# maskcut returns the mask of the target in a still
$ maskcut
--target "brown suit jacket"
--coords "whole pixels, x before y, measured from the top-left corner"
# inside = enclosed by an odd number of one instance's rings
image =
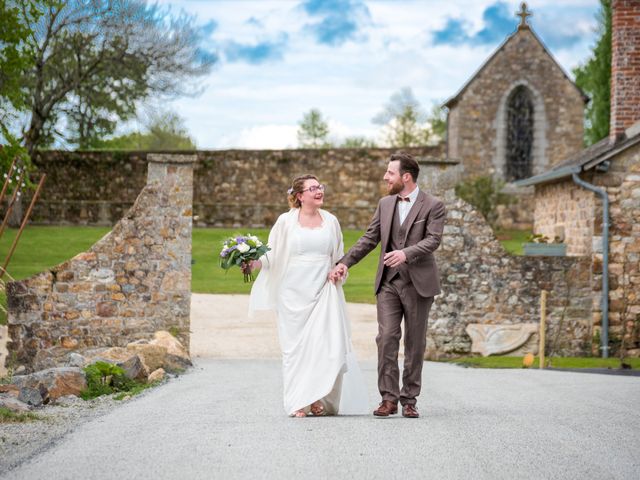
[[[441,242],[446,214],[443,202],[435,197],[420,190],[415,203],[411,208],[402,226],[404,230],[404,240],[401,247],[407,258],[406,263],[401,265],[399,269],[407,271],[414,286],[419,295],[423,297],[431,297],[440,294],[439,272],[433,254]],[[389,240],[393,217],[397,200],[397,195],[391,195],[381,199],[368,229],[340,261],[349,267],[357,263],[376,247],[381,242],[381,251],[375,283],[375,293],[377,294],[380,288],[384,266],[383,259]]]

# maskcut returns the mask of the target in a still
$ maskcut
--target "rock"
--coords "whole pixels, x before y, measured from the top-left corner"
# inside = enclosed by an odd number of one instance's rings
[[[79,342],[77,339],[71,337],[63,337],[61,340],[61,344],[63,348],[70,349],[78,348]]]
[[[36,389],[41,393],[44,404],[63,396],[68,395],[79,395],[87,386],[86,380],[84,374],[80,368],[74,367],[59,367],[40,371],[27,375],[13,376],[13,384],[21,389],[26,388]]]
[[[12,384],[0,384],[0,394],[5,394],[9,396],[11,396],[15,398],[18,398],[20,391],[20,389],[16,386]]]
[[[192,365],[189,355],[178,339],[174,337],[167,331],[157,331],[154,335],[154,339],[150,341],[150,344],[163,346],[167,349],[167,353],[164,365],[163,366],[168,372],[179,372],[184,370]]]
[[[18,400],[31,406],[37,407],[43,405],[43,396],[39,389],[26,387],[22,387],[24,388],[20,388],[19,393]]]
[[[26,413],[30,411],[30,407],[25,403],[11,396],[5,396],[2,394],[0,394],[0,408],[5,408],[15,413]]]
[[[165,371],[163,368],[159,368],[155,370],[148,376],[148,378],[147,382],[150,383],[157,382],[163,380],[165,376]]]
[[[626,351],[626,355],[629,357],[636,358],[640,357],[640,349],[630,349]]]
[[[121,347],[110,347],[112,348],[100,349],[96,349],[92,351],[87,351],[85,353],[90,361],[90,363],[94,363],[99,360],[110,361],[109,363],[125,362],[131,358],[135,354],[125,348]]]
[[[67,360],[67,366],[82,368],[87,364],[87,359],[83,356],[82,355],[75,352],[73,352],[68,355]]]
[[[23,365],[19,365],[14,371],[14,375],[21,375],[25,373],[26,371],[26,367]]]
[[[131,351],[137,353],[141,358],[143,362],[150,372],[152,372],[163,366],[165,363],[167,352],[167,348],[161,345],[152,345],[145,341],[139,341],[128,344],[126,348]]]
[[[127,377],[134,380],[142,382],[146,382],[148,377],[148,370],[142,361],[139,355],[135,354],[124,362],[116,363],[119,367],[123,368]]]
[[[175,374],[184,372],[188,368],[192,366],[191,360],[181,357],[167,354],[163,367],[166,371]]]
[[[466,331],[472,340],[471,353],[479,353],[484,356],[504,354],[515,350],[522,346],[529,340],[532,335],[538,331],[539,326],[535,323],[524,323],[520,324],[467,324]]]

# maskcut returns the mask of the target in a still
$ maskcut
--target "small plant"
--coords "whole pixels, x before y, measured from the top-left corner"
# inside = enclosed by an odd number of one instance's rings
[[[175,326],[171,326],[168,330],[171,335],[177,339],[180,333],[180,332],[179,328]]]
[[[134,388],[139,383],[126,377],[124,370],[120,367],[116,365],[102,361],[98,361],[84,368],[85,375],[87,380],[87,388],[81,394],[81,398],[87,400],[116,392],[127,392]]]
[[[24,413],[16,413],[4,407],[0,407],[0,423],[22,423],[35,420],[40,420],[39,416],[35,414],[30,412]]]

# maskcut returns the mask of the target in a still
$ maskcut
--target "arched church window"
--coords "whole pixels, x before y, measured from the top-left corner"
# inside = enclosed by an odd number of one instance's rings
[[[529,177],[532,173],[532,147],[533,143],[534,111],[532,95],[529,89],[524,86],[517,86],[509,97],[507,104],[507,137],[506,160],[506,181],[513,181]]]

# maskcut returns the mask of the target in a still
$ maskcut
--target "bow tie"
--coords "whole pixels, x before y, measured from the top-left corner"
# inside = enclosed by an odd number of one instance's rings
[[[409,202],[411,201],[409,197],[404,197],[398,196],[397,199],[397,201],[403,202],[401,201]]]

